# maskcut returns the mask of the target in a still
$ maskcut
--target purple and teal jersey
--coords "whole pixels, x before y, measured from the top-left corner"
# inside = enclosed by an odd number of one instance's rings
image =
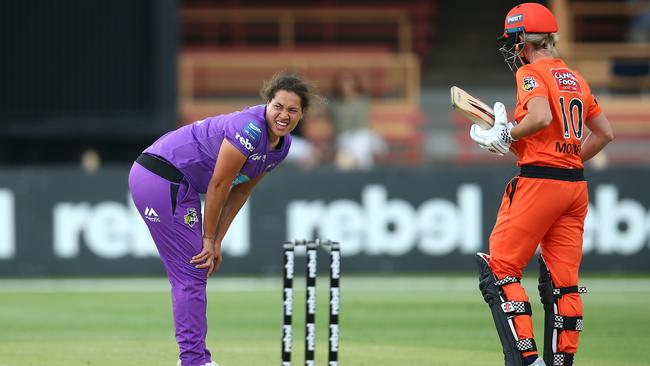
[[[278,149],[269,150],[267,127],[265,119],[265,105],[257,105],[232,113],[210,117],[170,132],[164,135],[143,152],[162,157],[181,171],[195,190],[201,193],[205,193],[212,175],[220,148],[223,140],[227,140],[247,157],[247,161],[231,184],[236,185],[245,182],[273,169],[285,159],[291,144],[291,136],[287,133]]]

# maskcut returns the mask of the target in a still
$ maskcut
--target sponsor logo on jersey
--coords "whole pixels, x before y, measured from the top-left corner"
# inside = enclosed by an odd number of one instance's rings
[[[511,24],[521,22],[523,21],[523,14],[515,14],[517,15],[513,15],[507,18],[507,24]]]
[[[529,92],[533,90],[537,87],[539,86],[539,85],[535,78],[531,76],[527,77],[524,77],[522,83],[522,87],[524,91]]]
[[[148,220],[152,222],[160,222],[160,219],[158,215],[154,209],[152,208],[146,207],[144,213],[144,217]]]
[[[193,227],[196,222],[198,221],[198,217],[197,212],[195,208],[187,208],[187,213],[184,217],[184,222],[191,227]]]
[[[582,89],[579,81],[575,74],[570,70],[566,68],[560,68],[556,69],[551,69],[551,74],[552,74],[558,88],[562,92],[571,92],[575,93],[582,94]]]
[[[265,162],[266,158],[266,154],[254,153],[249,156],[248,160],[255,161],[263,160],[261,161],[264,162]]]
[[[262,132],[260,128],[256,126],[253,122],[248,122],[248,123],[244,130],[244,135],[251,139],[254,143],[258,142],[261,136]]]
[[[232,182],[231,186],[235,186],[239,184],[244,183],[250,180],[250,177],[244,174],[240,173],[239,173]]]
[[[254,151],[255,147],[250,141],[249,139],[244,137],[237,132],[235,134],[235,139],[250,152]]]

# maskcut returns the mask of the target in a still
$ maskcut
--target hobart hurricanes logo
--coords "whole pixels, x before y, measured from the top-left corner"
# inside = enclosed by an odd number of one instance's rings
[[[184,217],[184,222],[191,227],[193,227],[196,222],[198,221],[198,217],[197,212],[195,208],[187,208],[187,213]]]

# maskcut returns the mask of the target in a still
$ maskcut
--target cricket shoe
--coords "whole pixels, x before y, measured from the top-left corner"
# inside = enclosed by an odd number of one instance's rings
[[[219,366],[216,362],[212,361],[209,363],[207,363],[203,366]],[[177,366],[182,366],[181,360],[178,360],[177,362]]]
[[[529,366],[546,366],[546,365],[542,358],[538,358]]]

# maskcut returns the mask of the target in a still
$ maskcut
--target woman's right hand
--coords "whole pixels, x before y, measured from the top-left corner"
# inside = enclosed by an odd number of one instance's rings
[[[222,260],[221,247],[221,242],[216,240],[213,244],[214,252],[214,257],[213,266],[210,267],[208,271],[208,276],[210,276],[218,271],[219,268]]]

